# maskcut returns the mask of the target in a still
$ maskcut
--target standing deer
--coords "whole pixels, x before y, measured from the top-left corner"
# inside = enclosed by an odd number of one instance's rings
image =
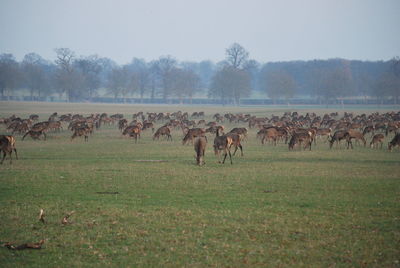
[[[372,139],[370,143],[370,147],[373,148],[375,148],[375,144],[377,148],[378,144],[379,142],[380,144],[380,148],[382,149],[383,144],[384,136],[383,134],[375,134]]]
[[[398,146],[400,147],[400,133],[396,134],[394,138],[393,138],[391,142],[388,143],[388,150],[391,151],[393,147]]]
[[[194,149],[196,153],[196,161],[197,165],[204,165],[205,163],[204,158],[207,141],[206,137],[197,137],[194,142]]]
[[[362,133],[361,132],[356,130],[351,129],[347,131],[345,135],[345,138],[347,142],[347,148],[348,150],[350,145],[353,150],[353,148],[352,139],[361,140],[362,140],[365,148],[366,144],[366,141]]]
[[[226,158],[228,154],[229,154],[231,165],[232,163],[232,161],[230,149],[233,142],[232,138],[228,136],[224,135],[222,136],[218,136],[218,131],[217,134],[214,140],[214,146],[213,144],[215,156],[216,155],[218,157],[219,161],[217,162],[221,163],[220,158],[220,153],[222,150],[223,154],[223,159],[222,164],[224,164]]]
[[[345,139],[345,134],[348,132],[344,130],[339,130],[337,131],[336,131],[332,137],[329,142],[330,142],[330,150],[332,147],[334,142],[336,142],[336,144],[340,146],[340,141],[344,139]]]
[[[311,132],[301,132],[297,133],[294,133],[291,138],[288,145],[289,149],[289,150],[293,150],[295,145],[298,144],[299,144],[300,147],[303,142],[304,142],[304,151],[308,146],[310,151],[311,151],[312,140],[313,140]]]
[[[0,163],[1,164],[2,164],[7,154],[9,154],[10,160],[10,165],[12,162],[12,152],[14,151],[17,160],[18,158],[17,152],[16,148],[15,143],[16,142],[14,137],[10,135],[1,135],[0,138],[0,151],[3,151],[3,157]]]
[[[191,128],[193,129],[188,129],[188,131],[184,137],[182,141],[183,146],[184,145],[188,143],[189,141],[193,142],[193,140],[195,137],[199,137],[204,136],[206,132],[204,128]]]

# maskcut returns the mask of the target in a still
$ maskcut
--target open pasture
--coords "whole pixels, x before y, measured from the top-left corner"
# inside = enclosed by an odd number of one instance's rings
[[[233,166],[227,161],[224,165],[217,163],[212,146],[214,136],[209,134],[204,167],[195,165],[193,145],[182,146],[183,131],[178,129],[172,131],[173,142],[161,139],[153,142],[151,130],[144,131],[136,144],[131,138],[123,137],[117,126],[103,126],[92,135],[86,143],[82,136],[70,141],[71,133],[64,124],[64,130],[58,133],[49,131],[46,141],[27,138],[22,142],[21,135],[16,135],[19,158],[10,165],[7,158],[0,167],[0,241],[18,244],[45,240],[41,250],[12,250],[0,247],[0,266],[5,267],[19,267],[23,265],[48,267],[83,267],[104,265],[117,267],[399,267],[400,217],[400,150],[387,151],[387,144],[393,136],[386,137],[382,150],[355,145],[353,150],[332,147],[320,139],[312,150],[288,150],[288,145],[281,142],[276,146],[264,145],[256,137],[257,129],[250,129],[247,140],[243,141],[244,157],[233,156]],[[282,115],[285,109],[255,108],[115,105],[89,104],[20,103],[0,102],[0,117],[15,115],[25,118],[34,113],[40,116],[40,121],[46,120],[52,112],[89,114],[94,113],[122,113],[129,121],[137,111],[149,112],[204,111],[206,121],[210,121],[213,113],[238,112],[261,116]],[[247,127],[245,123],[224,123],[226,131],[236,126]],[[302,110],[298,113],[315,112],[320,115],[333,110]],[[44,224],[38,220],[40,208],[45,211]],[[68,224],[62,224],[61,219],[73,211]],[[0,132],[5,134],[5,126],[0,124]],[[367,146],[372,138],[367,135]],[[156,129],[163,124],[157,121]]]

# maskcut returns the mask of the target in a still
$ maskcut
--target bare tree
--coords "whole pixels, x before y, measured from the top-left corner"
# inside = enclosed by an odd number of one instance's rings
[[[77,100],[82,97],[83,77],[79,73],[74,70],[73,61],[75,57],[75,53],[67,48],[57,48],[55,50],[57,59],[55,61],[58,67],[56,74],[55,80],[57,85],[60,96],[65,93],[66,95],[67,101],[72,101]]]
[[[226,60],[228,64],[234,68],[243,68],[247,61],[249,56],[249,54],[240,44],[236,43],[234,43],[227,49],[226,50]]]
[[[187,97],[191,100],[193,96],[198,89],[199,88],[200,80],[198,76],[191,70],[187,69],[183,69],[175,68],[171,70],[170,74],[172,81],[172,93],[179,98],[181,105],[183,102],[183,97]]]

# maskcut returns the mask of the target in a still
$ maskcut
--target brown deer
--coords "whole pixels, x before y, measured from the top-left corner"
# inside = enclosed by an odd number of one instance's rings
[[[12,162],[12,152],[14,151],[17,160],[18,158],[16,147],[15,145],[16,141],[14,137],[10,135],[0,135],[0,151],[4,152],[3,153],[3,157],[0,163],[1,165],[5,159],[5,158],[8,153],[10,160],[10,165]]]
[[[154,126],[155,125],[151,122],[143,122],[143,126],[142,129],[143,131],[147,129],[151,129],[153,134],[155,129]]]
[[[235,133],[239,135],[241,140],[244,140],[247,136],[248,130],[245,128],[234,128],[228,133]]]
[[[207,141],[206,137],[197,137],[194,142],[194,149],[196,153],[196,161],[197,165],[204,165],[205,163],[204,158],[207,142]]]
[[[193,144],[193,139],[196,137],[206,136],[205,135],[206,132],[204,128],[191,128],[193,129],[188,129],[188,130],[182,141],[183,146],[184,145],[188,143],[190,140]]]
[[[171,132],[169,127],[167,126],[163,126],[161,127],[157,130],[153,136],[153,140],[157,139],[158,141],[160,136],[166,136],[168,141],[170,139],[172,142],[172,137],[170,133]]]
[[[370,147],[373,148],[375,148],[375,144],[377,148],[378,144],[379,142],[380,144],[380,148],[382,149],[383,144],[384,136],[383,134],[375,134],[372,139],[370,143]]]
[[[240,135],[236,133],[228,133],[224,136],[226,136],[232,139],[232,142],[229,148],[229,151],[233,145],[235,148],[235,152],[234,150],[233,155],[235,155],[238,149],[238,147],[241,151],[241,156],[243,156],[243,148],[241,144],[241,139],[242,139]]]
[[[338,132],[337,130],[329,141],[330,143],[330,150],[332,147],[334,142],[336,142],[337,147],[339,145],[340,147],[340,141],[344,139],[345,139],[345,134],[348,132],[344,130],[338,130]]]
[[[278,132],[276,128],[275,127],[271,127],[266,129],[262,129],[256,134],[261,137],[261,143],[263,144],[267,141],[272,141],[275,146],[276,146],[278,137]]]
[[[214,140],[214,146],[213,144],[215,156],[216,155],[218,157],[219,161],[217,162],[221,163],[220,158],[220,153],[222,150],[223,154],[223,159],[222,164],[224,164],[226,158],[228,154],[229,154],[231,165],[232,163],[232,161],[230,149],[233,142],[232,138],[228,136],[225,135],[219,136],[217,131],[216,135],[217,134]]]
[[[289,149],[289,150],[293,150],[295,145],[298,144],[299,144],[300,147],[303,142],[304,142],[304,151],[308,146],[310,151],[311,150],[312,140],[313,142],[312,133],[310,132],[300,132],[298,133],[294,133],[291,138],[288,145]]]
[[[362,133],[361,132],[356,130],[351,129],[347,131],[345,135],[345,138],[347,142],[347,148],[348,150],[350,145],[353,150],[353,145],[351,140],[354,139],[357,141],[359,140],[363,141],[364,147],[366,146],[366,141]]]
[[[332,129],[330,128],[318,128],[316,131],[316,137],[318,137],[327,136],[327,140],[325,141],[328,141],[331,136]]]
[[[388,143],[388,150],[391,151],[395,146],[399,146],[400,148],[400,133],[396,134],[394,138]]]
[[[137,143],[137,139],[140,138],[141,131],[142,127],[137,125],[132,125],[134,126],[130,126],[126,127],[122,134],[125,135],[129,135],[129,136],[134,138],[135,139],[135,143]]]
[[[71,137],[71,141],[76,137],[84,136],[85,143],[86,142],[88,141],[88,137],[90,132],[90,128],[86,126],[82,127],[76,128],[75,127],[73,135]]]
[[[30,131],[26,132],[22,138],[23,141],[28,134],[32,139],[39,139],[40,141],[40,136],[44,135],[44,140],[46,140],[47,136],[45,132],[42,130],[36,131],[32,130],[28,130]]]

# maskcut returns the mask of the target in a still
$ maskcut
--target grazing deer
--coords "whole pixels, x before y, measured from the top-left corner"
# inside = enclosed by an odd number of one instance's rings
[[[310,151],[311,151],[311,147],[313,139],[312,138],[312,133],[310,132],[300,132],[298,133],[294,133],[291,138],[288,145],[289,149],[289,150],[293,150],[295,145],[298,144],[301,148],[301,145],[304,141],[304,151],[308,146]]]
[[[71,141],[76,137],[84,136],[85,143],[86,142],[88,141],[88,137],[90,132],[90,128],[88,126],[84,126],[84,127],[75,128],[74,131],[73,135],[71,137]]]
[[[197,137],[194,142],[194,149],[196,153],[196,161],[197,165],[204,165],[205,163],[204,158],[207,142],[207,141],[206,137]]]
[[[153,140],[157,139],[158,141],[160,136],[167,136],[167,140],[169,140],[169,138],[172,142],[172,137],[170,133],[171,132],[169,127],[167,126],[163,126],[161,127],[157,130],[153,136]]]
[[[363,141],[364,147],[366,146],[366,141],[362,133],[356,130],[351,129],[347,131],[345,135],[345,138],[347,142],[347,148],[348,150],[350,145],[353,150],[353,148],[352,139],[356,139],[356,141],[360,140]]]
[[[196,137],[206,136],[205,135],[206,132],[204,128],[191,128],[193,129],[188,129],[188,130],[182,141],[183,146],[184,145],[188,143],[190,140],[193,144],[193,139]]]
[[[393,147],[398,146],[400,147],[400,133],[396,134],[394,138],[388,143],[388,150],[391,151]]]
[[[0,151],[3,151],[3,157],[0,164],[2,164],[7,154],[9,154],[10,160],[10,165],[12,162],[12,152],[14,151],[17,160],[18,158],[16,147],[15,145],[16,141],[14,137],[10,135],[0,135]]]
[[[375,144],[377,148],[378,144],[379,142],[380,144],[380,148],[382,149],[383,144],[384,136],[383,134],[378,134],[374,135],[370,143],[370,147],[373,148],[375,148]]]
[[[37,140],[35,139],[39,139],[40,141],[40,136],[42,135],[44,136],[44,140],[46,140],[47,136],[45,132],[43,131],[45,130],[34,131],[36,130],[28,130],[30,131],[26,132],[22,138],[23,141],[27,135],[30,135],[31,138]]]
[[[337,147],[339,145],[340,147],[340,141],[344,139],[345,139],[345,134],[348,132],[344,130],[338,130],[338,132],[337,130],[329,141],[330,143],[330,150],[332,147],[334,142],[336,142]]]
[[[137,139],[140,138],[140,135],[142,127],[137,125],[132,125],[134,126],[130,126],[126,127],[122,134],[125,135],[129,135],[129,136],[134,138],[135,139],[135,143],[137,143]]]
[[[154,124],[151,122],[144,122],[143,125],[142,129],[143,131],[147,129],[151,129],[153,134],[154,132]]]

